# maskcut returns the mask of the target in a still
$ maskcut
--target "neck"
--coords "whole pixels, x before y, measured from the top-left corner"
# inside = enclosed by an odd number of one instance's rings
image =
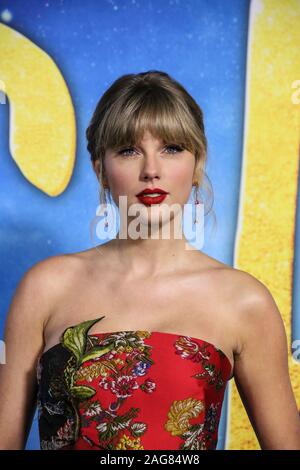
[[[176,217],[170,221],[170,230],[164,230],[162,225],[151,232],[151,226],[144,227],[144,238],[140,237],[135,240],[130,234],[130,221],[126,224],[127,230],[120,235],[121,229],[116,238],[112,241],[118,261],[119,266],[123,268],[127,278],[149,278],[173,272],[178,268],[191,261],[191,253],[196,249],[189,244],[182,230],[182,225],[175,221]],[[178,227],[174,232],[174,226]]]

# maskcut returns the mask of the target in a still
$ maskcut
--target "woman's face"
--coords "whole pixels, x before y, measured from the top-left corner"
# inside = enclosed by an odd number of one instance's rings
[[[119,207],[119,196],[126,196],[128,209],[132,204],[138,204],[144,207],[143,211],[153,210],[158,211],[160,205],[165,205],[179,204],[182,208],[188,200],[191,191],[195,164],[195,155],[175,144],[164,145],[163,142],[157,139],[148,131],[146,131],[141,142],[137,143],[132,147],[126,147],[113,151],[108,149],[105,154],[105,168],[106,182],[110,189],[114,201]],[[144,205],[136,195],[146,188],[159,188],[168,193],[166,197],[161,204]],[[100,162],[95,162],[95,171],[98,173],[96,166]]]

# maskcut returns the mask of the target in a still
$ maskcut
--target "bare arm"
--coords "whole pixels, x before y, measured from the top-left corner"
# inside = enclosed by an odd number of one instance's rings
[[[25,448],[36,407],[37,390],[36,369],[38,355],[42,352],[44,344],[43,337],[43,330],[50,307],[49,295],[53,288],[53,267],[58,258],[54,257],[36,264],[24,275],[16,289],[6,320],[4,336],[6,351],[6,363],[0,365],[0,450],[20,450]]]
[[[240,329],[242,336],[241,340],[242,348],[235,366],[235,382],[240,395],[259,442],[262,450],[300,450],[300,419],[289,375],[287,337],[281,315],[273,298],[267,287],[250,275],[246,281],[248,293],[247,299],[244,303],[240,318],[241,322]]]

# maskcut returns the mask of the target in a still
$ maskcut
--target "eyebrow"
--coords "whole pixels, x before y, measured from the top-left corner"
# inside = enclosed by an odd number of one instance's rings
[[[161,146],[166,144],[169,142],[161,140],[157,145],[157,148],[161,147]],[[142,146],[137,143],[132,144],[135,145],[137,147],[142,148],[140,149],[144,150]],[[175,142],[174,143],[175,145]]]

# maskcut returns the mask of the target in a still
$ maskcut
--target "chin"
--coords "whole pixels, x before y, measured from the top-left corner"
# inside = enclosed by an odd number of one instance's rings
[[[180,210],[175,210],[175,215],[173,209],[172,212],[167,204],[160,205],[159,204],[155,205],[148,206],[142,205],[141,212],[138,217],[139,220],[142,225],[153,225],[153,228],[158,227],[169,224],[173,220],[175,216]]]

